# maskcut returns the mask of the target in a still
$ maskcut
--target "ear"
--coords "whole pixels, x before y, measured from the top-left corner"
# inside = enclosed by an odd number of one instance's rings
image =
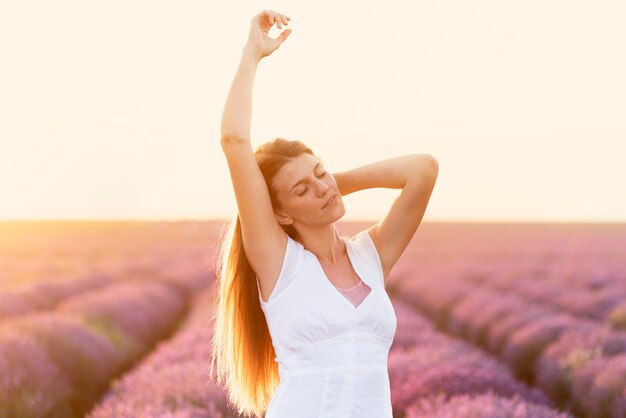
[[[289,216],[285,214],[277,212],[275,212],[275,216],[279,224],[284,225],[290,225],[293,223],[293,219]]]

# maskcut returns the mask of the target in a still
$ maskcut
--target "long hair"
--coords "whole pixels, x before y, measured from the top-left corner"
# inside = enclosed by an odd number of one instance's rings
[[[220,248],[217,260],[214,302],[212,310],[213,329],[210,371],[212,379],[215,364],[217,368],[216,383],[225,390],[229,403],[233,405],[239,414],[261,416],[265,411],[279,383],[278,365],[274,360],[276,356],[265,317],[260,305],[255,273],[248,261],[243,247],[242,232],[239,214],[233,220],[229,220],[226,234],[220,233]],[[273,182],[274,178],[284,164],[303,153],[308,153],[320,160],[312,150],[300,141],[276,138],[259,146],[254,152],[254,156],[266,183],[272,205],[275,210],[280,208]],[[295,240],[299,240],[298,233],[292,225],[280,225],[287,234]]]

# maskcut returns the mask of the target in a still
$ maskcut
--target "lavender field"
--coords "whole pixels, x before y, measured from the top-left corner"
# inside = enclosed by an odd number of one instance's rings
[[[626,224],[486,224],[423,223],[390,275],[388,288],[399,323],[388,362],[394,417],[499,417],[593,417],[626,418]],[[0,417],[236,417],[221,389],[213,384],[209,372],[212,295],[217,242],[223,221],[205,222],[36,222],[0,223]],[[372,223],[338,223],[340,234],[354,234]]]

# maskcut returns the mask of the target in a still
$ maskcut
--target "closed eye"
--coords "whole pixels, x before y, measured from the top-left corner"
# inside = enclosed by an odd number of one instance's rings
[[[306,192],[308,189],[308,187],[305,187],[303,190],[303,192],[298,194],[298,196],[303,196]],[[323,172],[318,176],[315,176],[319,178],[320,178],[327,174],[327,172],[325,171]]]

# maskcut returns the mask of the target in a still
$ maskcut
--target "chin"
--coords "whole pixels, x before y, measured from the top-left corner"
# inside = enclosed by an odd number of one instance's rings
[[[345,208],[342,203],[340,207],[340,208],[337,209],[337,213],[335,221],[340,219],[344,216],[346,212]]]

